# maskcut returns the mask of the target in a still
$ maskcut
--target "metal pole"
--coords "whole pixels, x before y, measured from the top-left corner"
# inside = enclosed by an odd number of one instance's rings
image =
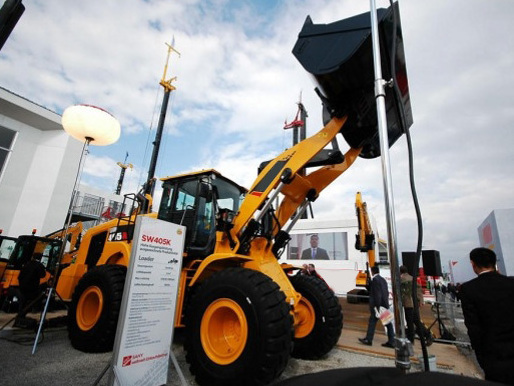
[[[86,137],[84,143],[75,180],[67,216],[63,230],[62,243],[59,253],[59,257],[53,273],[52,281],[52,285],[48,293],[44,308],[40,318],[39,325],[32,352],[33,356],[37,348],[38,341],[45,319],[51,297],[55,291],[59,269],[64,255],[67,244],[68,231],[72,221],[73,204],[78,191],[81,177],[84,165],[85,157],[87,153],[89,145],[95,138]]]
[[[147,183],[145,193],[147,194],[151,194],[153,189],[151,181],[154,179],[157,162],[161,141],[164,125],[168,104],[170,96],[171,90],[165,89],[161,109],[158,125],[156,133],[155,140],[153,143],[154,146],[148,173]]]
[[[116,195],[120,195],[122,186],[123,184],[125,172],[125,167],[121,167],[120,177],[119,178],[117,186],[115,193]]]
[[[385,104],[385,86],[387,83],[383,78],[382,74],[380,48],[376,2],[375,0],[370,0],[371,30],[372,44],[375,78],[375,91],[378,129],[380,142],[381,158],[385,200],[388,240],[388,250],[390,259],[395,321],[395,327],[396,333],[400,332],[400,338],[396,337],[396,367],[407,371],[410,367],[408,340],[405,337],[404,312],[400,294],[400,287],[396,231],[393,194],[391,171],[389,153],[389,145],[387,123],[387,118]]]

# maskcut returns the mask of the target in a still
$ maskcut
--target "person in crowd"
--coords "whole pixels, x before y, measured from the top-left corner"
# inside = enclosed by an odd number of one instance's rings
[[[460,295],[461,283],[457,283],[454,288],[455,292],[455,298],[458,303],[460,300]]]
[[[456,289],[454,284],[453,283],[449,283],[448,286],[448,292],[453,303],[456,299]]]
[[[311,247],[304,250],[302,253],[301,259],[307,260],[311,259],[316,260],[314,259],[323,260],[329,260],[328,254],[326,250],[318,246],[319,242],[319,236],[316,234],[312,234],[310,237],[310,243]]]
[[[45,266],[40,262],[42,255],[39,253],[34,253],[30,261],[25,264],[20,271],[18,279],[19,283],[19,288],[21,297],[18,315],[20,317],[24,317],[30,309],[29,305],[41,295],[45,288],[40,285],[40,279],[46,276]]]
[[[470,259],[472,267],[477,277],[461,285],[459,291],[465,322],[470,340],[478,361],[485,374],[485,379],[511,385],[514,385],[514,279],[500,274],[496,270],[496,254],[488,248],[475,248],[470,253]]]
[[[314,276],[322,280],[326,283],[326,282],[323,278],[317,271],[314,264],[313,263],[309,263],[311,264],[308,264],[308,269],[309,275]]]
[[[378,319],[375,312],[375,308],[379,309],[381,306],[389,309],[389,293],[386,280],[379,274],[379,267],[375,265],[371,269],[372,278],[371,280],[369,292],[369,302],[370,314],[367,331],[365,338],[359,338],[360,342],[365,345],[371,346],[372,344],[376,326]],[[386,324],[387,335],[388,339],[386,343],[381,345],[385,347],[394,348],[394,335],[393,322]]]
[[[299,275],[310,275],[309,269],[309,265],[307,264],[303,264],[301,269],[298,270],[296,274]]]
[[[411,343],[414,343],[415,331],[415,326],[416,318],[417,314],[414,309],[414,305],[412,288],[413,278],[408,272],[407,266],[402,265],[400,268],[400,288],[402,303],[404,310],[407,327],[407,337]],[[418,308],[422,303],[422,299],[423,299],[421,287],[417,285],[417,300]]]

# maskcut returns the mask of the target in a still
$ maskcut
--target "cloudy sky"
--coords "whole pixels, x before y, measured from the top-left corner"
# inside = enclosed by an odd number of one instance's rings
[[[177,76],[169,108],[157,171],[157,177],[213,167],[240,184],[249,187],[256,176],[257,164],[275,156],[291,144],[291,133],[282,129],[285,120],[293,120],[300,94],[309,113],[308,136],[322,128],[320,102],[313,90],[314,84],[291,52],[307,14],[317,23],[328,23],[369,11],[368,0],[155,0],[139,1],[90,0],[86,1],[24,0],[26,11],[0,53],[0,86],[59,113],[74,103],[94,104],[111,112],[122,124],[122,136],[116,144],[105,147],[91,147],[82,182],[114,192],[120,169],[115,163],[126,160],[135,166],[127,171],[124,190],[133,192],[145,181],[162,99],[161,79],[167,54],[166,42],[173,41],[181,57],[173,53],[167,77]],[[477,228],[493,209],[514,208],[513,105],[514,74],[513,26],[514,2],[510,0],[401,0],[400,5],[414,122],[411,130],[414,149],[415,176],[424,224],[423,248],[440,250],[442,261],[465,259],[470,249],[478,245]],[[380,237],[386,238],[386,229],[381,159],[361,159],[322,194],[314,206],[315,218],[354,218],[355,193],[360,190],[379,226]],[[391,149],[391,165],[399,252],[416,250],[416,223],[408,179],[408,158],[405,138],[401,138]],[[388,1],[377,0],[378,7],[388,7]],[[340,147],[348,148],[341,137]]]

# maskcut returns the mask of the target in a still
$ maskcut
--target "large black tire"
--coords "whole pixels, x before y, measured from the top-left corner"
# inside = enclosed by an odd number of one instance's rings
[[[307,359],[318,359],[327,354],[336,344],[341,334],[343,323],[343,316],[340,304],[334,293],[323,280],[314,276],[302,275],[296,275],[289,278],[294,287],[302,296],[299,306],[300,325],[296,327],[293,352],[292,356],[296,358]]]
[[[85,274],[79,282],[74,292],[68,316],[68,334],[73,347],[84,352],[97,353],[110,351],[113,347],[122,298],[127,267],[118,265],[103,265],[95,268]]]
[[[203,385],[260,385],[269,383],[280,375],[286,366],[290,356],[292,343],[292,318],[283,293],[277,284],[267,276],[257,271],[243,268],[228,268],[214,274],[196,289],[186,313],[186,338],[185,342],[186,358],[198,384]]]

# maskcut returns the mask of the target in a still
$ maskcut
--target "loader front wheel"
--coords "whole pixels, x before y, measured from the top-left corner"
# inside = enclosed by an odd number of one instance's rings
[[[285,368],[290,355],[292,343],[292,319],[283,293],[275,282],[260,272],[243,268],[228,268],[214,274],[196,289],[186,313],[186,339],[185,343],[186,359],[199,385],[243,385],[266,384],[279,376]]]
[[[296,320],[294,346],[292,356],[296,358],[307,359],[319,359],[330,351],[336,344],[341,334],[343,323],[343,316],[340,304],[334,293],[323,280],[315,276],[301,275],[290,276],[290,280],[294,287],[294,289],[302,295],[299,303],[294,310]]]
[[[73,347],[84,352],[106,352],[112,350],[113,346],[122,297],[126,273],[126,267],[117,265],[103,265],[93,269],[85,274],[78,283],[73,295],[68,317],[68,334]]]

